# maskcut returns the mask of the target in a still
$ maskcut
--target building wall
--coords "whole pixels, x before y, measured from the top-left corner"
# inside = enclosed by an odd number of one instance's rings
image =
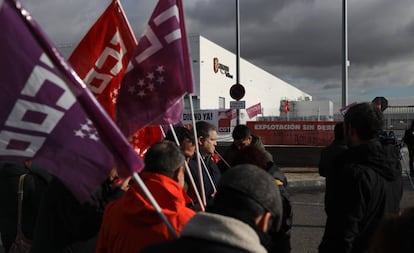
[[[219,97],[223,97],[226,110],[230,107],[230,101],[233,101],[229,93],[230,87],[236,83],[236,55],[199,35],[189,36],[191,56],[193,64],[193,69],[195,84],[195,92],[194,96],[199,100],[199,109],[219,109]],[[310,95],[302,91],[241,58],[240,61],[240,83],[244,86],[246,93],[242,100],[246,100],[246,108],[256,104],[260,102],[261,104],[264,116],[280,116],[279,106],[282,99],[297,100],[302,100],[306,97],[312,99]],[[249,119],[243,110],[241,110],[241,118],[242,122],[254,119]],[[216,73],[214,70],[214,58],[217,58],[220,67]]]

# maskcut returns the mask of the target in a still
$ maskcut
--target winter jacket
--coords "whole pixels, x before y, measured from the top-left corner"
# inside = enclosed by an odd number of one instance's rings
[[[408,149],[413,150],[414,150],[414,129],[406,129],[403,138],[404,143],[407,145]]]
[[[7,252],[9,249],[16,236],[17,230],[17,210],[19,177],[23,174],[28,173],[24,180],[23,189],[22,224],[22,229],[23,233],[27,239],[33,239],[33,233],[35,226],[40,201],[46,189],[48,183],[51,177],[48,173],[40,168],[33,166],[30,170],[26,168],[23,163],[2,163],[0,166],[0,204],[0,232],[3,245]]]
[[[335,170],[334,164],[334,160],[343,152],[348,149],[347,148],[347,147],[344,143],[334,140],[330,145],[324,148],[321,152],[319,163],[318,165],[319,171],[320,176],[325,177],[327,177],[327,174],[330,173],[330,170]]]
[[[288,182],[286,177],[279,167],[275,164],[272,164],[267,170],[268,173],[274,177],[275,182],[278,186],[281,196],[283,208],[283,213],[281,226],[279,232],[273,227],[270,229],[269,234],[272,239],[270,244],[267,248],[269,253],[287,253],[291,251],[291,245],[290,241],[291,235],[291,231],[293,219],[293,212],[291,203],[290,199],[290,195],[287,189],[288,185]]]
[[[105,210],[102,224],[99,235],[96,253],[117,253],[140,252],[143,247],[156,243],[168,240],[173,239],[173,235],[169,231],[166,225],[161,219],[155,209],[137,184],[133,184],[123,197],[108,204]],[[161,208],[164,214],[179,235],[185,223],[195,214],[194,211],[186,207],[186,202],[190,200],[180,184],[168,177],[157,173],[145,172],[141,175],[143,181]]]
[[[249,145],[254,146],[260,150],[262,150],[266,156],[269,163],[269,164],[274,162],[274,160],[272,154],[268,152],[265,148],[263,143],[260,138],[260,137],[253,135],[251,135],[252,139],[251,144]],[[236,158],[237,153],[239,152],[238,149],[234,143],[232,143],[228,149],[224,152],[223,159],[231,166],[233,166],[233,162]],[[228,169],[229,169],[227,164],[223,161],[219,161],[218,166],[221,172],[223,173]]]
[[[385,214],[398,213],[403,190],[402,187],[401,166],[398,157],[398,151],[394,145],[383,145],[377,140],[372,140],[367,143],[352,147],[341,156],[338,163],[342,165],[334,178],[333,186],[331,189],[332,197],[327,205],[327,219],[324,236],[321,244],[319,248],[319,252],[366,252],[369,246],[369,242],[374,231]]]
[[[253,253],[264,253],[268,251],[261,245],[259,237],[255,230],[252,227],[245,223],[233,218],[216,214],[208,213],[198,213],[183,228],[180,238],[173,241],[166,242],[161,244],[153,245],[142,251],[144,253],[162,253],[166,252],[173,253],[210,253],[214,252],[221,253],[244,253],[248,252]]]
[[[73,246],[78,243],[83,244],[82,248],[96,246],[95,240],[102,222],[103,211],[108,202],[121,196],[124,192],[119,188],[113,188],[109,186],[109,181],[105,182],[84,202],[80,203],[70,190],[58,179],[58,178],[54,178],[49,184],[40,204],[34,236],[31,253],[42,253],[47,252],[49,253],[78,252]]]
[[[204,163],[205,163],[210,176],[215,186],[216,186],[221,176],[221,172],[217,166],[214,162],[211,156],[204,157]],[[205,194],[207,203],[213,198],[214,188],[212,185],[207,173],[203,166],[201,162]],[[197,157],[195,156],[190,159],[188,164],[197,188],[200,191],[199,177],[198,174],[199,173],[197,161]],[[194,203],[198,203],[194,193],[194,191],[190,186],[189,190],[189,194],[192,198]],[[188,176],[186,176],[187,185],[191,186]],[[199,193],[201,197],[201,192],[199,192]]]
[[[341,165],[337,165],[337,161],[341,155],[349,148],[345,144],[339,141],[334,140],[331,144],[323,149],[320,156],[319,164],[318,164],[320,176],[325,177],[325,213],[328,206],[331,201],[334,195],[332,192],[331,188],[335,186],[336,182],[335,177],[338,170]]]

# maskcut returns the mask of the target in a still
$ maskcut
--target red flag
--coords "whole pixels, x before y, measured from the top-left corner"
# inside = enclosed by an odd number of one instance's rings
[[[126,69],[127,64],[130,60],[137,44],[135,37],[130,28],[127,20],[120,4],[117,0],[113,0],[104,12],[87,33],[74,51],[69,59],[73,67],[111,117],[115,120],[115,106],[121,81]],[[137,132],[128,140],[134,149],[141,157],[152,144],[160,140],[162,135],[161,131],[159,127],[155,127],[150,129],[143,129]]]
[[[67,187],[81,200],[85,200],[108,176],[110,171],[116,166],[125,176],[142,169],[143,163],[128,143],[126,139],[73,70],[43,33],[39,26],[26,10],[22,8],[21,4],[11,0],[4,0],[0,8],[0,25],[2,29],[0,35],[0,83],[3,87],[0,98],[0,161],[18,161],[31,160],[62,180]]]
[[[246,111],[249,117],[250,118],[251,118],[257,115],[262,113],[261,103],[260,103],[253,105],[247,108]]]
[[[288,100],[285,101],[284,112],[287,113],[290,111],[290,107],[289,102]]]
[[[136,40],[129,26],[129,24],[121,7],[117,0],[113,0],[104,12],[87,33],[75,49],[68,60],[74,69],[93,93],[100,103],[112,118],[115,119],[115,104],[118,96],[118,92],[126,67],[132,56],[137,44]]]
[[[162,140],[163,139],[163,135],[160,126],[148,126],[138,131],[133,135],[129,138],[129,141],[132,146],[142,159],[144,158],[146,152],[149,148],[152,145],[157,142]]]
[[[160,0],[157,5],[140,40],[122,83],[117,104],[117,113],[116,120],[119,127],[126,136],[130,136],[138,130],[148,125],[167,124],[174,124],[180,121],[182,114],[182,98],[184,94],[193,92],[193,87],[189,54],[184,19],[182,0]]]

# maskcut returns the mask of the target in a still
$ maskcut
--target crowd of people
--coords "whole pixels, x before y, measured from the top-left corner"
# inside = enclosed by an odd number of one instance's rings
[[[23,233],[31,245],[31,252],[95,252],[99,253],[138,252],[148,253],[167,252],[276,252],[291,252],[291,246],[294,242],[291,237],[292,222],[294,215],[289,195],[288,180],[277,164],[277,159],[268,152],[258,136],[253,135],[247,125],[237,125],[232,132],[233,142],[218,162],[213,159],[217,142],[217,129],[208,122],[198,121],[193,129],[177,125],[166,134],[165,139],[152,145],[145,154],[145,167],[139,176],[150,194],[131,178],[119,178],[116,169],[112,169],[107,179],[87,201],[80,203],[60,180],[33,164],[3,163],[0,168],[0,231],[4,249],[7,253],[12,248],[19,228],[18,196],[19,182],[24,174],[21,227]],[[413,252],[414,244],[410,238],[414,225],[414,209],[399,210],[403,191],[401,167],[397,147],[380,141],[379,136],[383,129],[383,117],[381,112],[370,103],[360,103],[349,108],[342,122],[337,123],[334,130],[334,141],[321,152],[319,174],[326,178],[325,199],[326,224],[324,234],[318,249],[320,253],[333,252]],[[407,130],[403,140],[411,150],[410,138],[414,139],[414,119],[411,129]],[[413,165],[410,152],[410,170]]]

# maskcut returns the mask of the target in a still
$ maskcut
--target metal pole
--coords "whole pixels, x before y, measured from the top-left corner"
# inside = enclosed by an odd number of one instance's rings
[[[236,83],[239,84],[240,84],[240,40],[239,29],[240,25],[239,10],[239,0],[236,0]],[[239,125],[240,123],[240,110],[238,109],[236,109],[236,125]]]
[[[346,106],[348,103],[348,69],[349,65],[348,56],[348,35],[347,14],[347,0],[343,0],[343,8],[342,30],[343,34],[342,49],[342,55],[343,59],[342,66],[342,107]]]

